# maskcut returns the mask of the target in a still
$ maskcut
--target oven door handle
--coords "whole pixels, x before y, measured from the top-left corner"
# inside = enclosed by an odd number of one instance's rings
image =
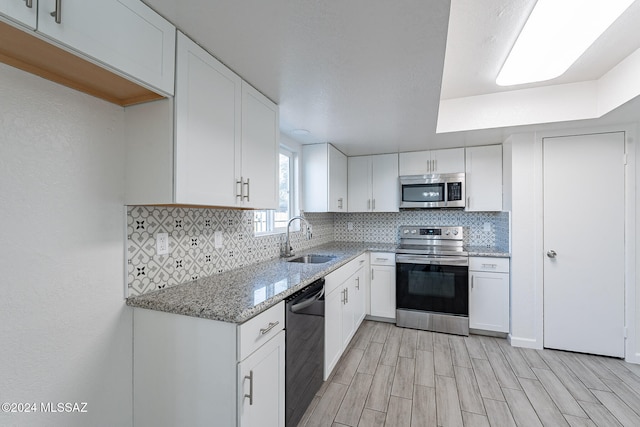
[[[468,266],[468,257],[450,256],[452,257],[429,257],[417,255],[396,254],[396,263],[405,264],[439,265],[456,266]]]

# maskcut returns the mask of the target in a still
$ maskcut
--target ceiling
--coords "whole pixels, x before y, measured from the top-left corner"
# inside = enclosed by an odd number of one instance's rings
[[[449,100],[510,90],[494,84],[495,77],[536,0],[451,0],[386,0],[180,0],[143,0],[150,6],[272,100],[280,105],[281,132],[302,143],[331,142],[347,155],[383,153],[501,142],[506,132],[540,128],[535,125],[519,128],[476,130],[469,132],[436,133],[440,99]],[[565,75],[543,85],[567,83],[597,79],[640,46],[640,6],[637,1]],[[608,115],[604,121],[622,120],[628,116],[640,117],[635,102]],[[296,135],[293,129],[308,129],[310,135]],[[517,89],[541,86],[540,84],[518,86]]]

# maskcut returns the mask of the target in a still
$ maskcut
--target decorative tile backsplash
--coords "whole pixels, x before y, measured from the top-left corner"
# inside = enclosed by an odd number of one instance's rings
[[[253,211],[170,207],[130,206],[127,210],[127,264],[129,296],[140,295],[150,291],[186,282],[266,260],[279,257],[285,241],[285,234],[254,236],[253,227]],[[301,232],[291,232],[291,239],[294,250],[305,250],[311,247],[334,241],[333,214],[315,214],[309,213],[304,216],[313,225],[313,240],[306,240],[306,234]],[[163,232],[169,233],[169,255],[156,255],[156,235]],[[216,249],[214,243],[214,231],[222,231],[223,243],[221,248]]]
[[[127,264],[129,296],[140,295],[150,291],[187,282],[233,269],[279,257],[284,247],[285,234],[254,236],[253,227],[253,211],[172,207],[128,206],[127,211]],[[455,210],[417,210],[394,213],[306,213],[305,217],[313,226],[313,238],[307,241],[305,232],[291,232],[292,245],[296,251],[303,251],[315,246],[335,241],[392,243],[398,243],[398,227],[402,225],[461,225],[467,228],[466,244],[477,246],[496,247],[503,250],[509,250],[509,212],[467,212]],[[169,233],[169,255],[156,255],[156,235],[163,232]],[[222,231],[223,247],[216,249],[214,243],[214,231]]]
[[[363,213],[335,214],[335,240],[340,241],[365,242],[394,243],[399,242],[398,228],[403,225],[416,226],[422,225],[439,226],[455,225],[465,227],[465,244],[475,246],[496,247],[502,250],[508,250],[509,244],[509,212],[467,212],[459,210],[439,210],[409,210],[396,213]]]

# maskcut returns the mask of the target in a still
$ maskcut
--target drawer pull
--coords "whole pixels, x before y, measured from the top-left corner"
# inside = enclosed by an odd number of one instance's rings
[[[249,402],[250,406],[253,405],[253,372],[251,369],[249,375],[244,377],[244,378],[249,380],[249,394],[244,394],[244,398],[249,398]]]
[[[279,321],[275,321],[277,322],[271,322],[269,323],[267,328],[260,329],[261,336],[262,335],[266,334],[270,331],[276,326],[279,324]]]
[[[497,268],[497,264],[482,264],[482,268],[489,268],[493,269]]]
[[[388,260],[388,258],[376,258],[376,261],[383,262],[387,262]]]

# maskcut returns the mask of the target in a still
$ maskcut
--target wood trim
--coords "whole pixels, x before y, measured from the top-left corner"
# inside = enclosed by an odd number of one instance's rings
[[[0,61],[6,64],[65,86],[102,99],[121,106],[127,106],[164,98],[164,96],[156,93],[69,52],[45,41],[27,32],[12,26],[4,22],[0,22]]]

